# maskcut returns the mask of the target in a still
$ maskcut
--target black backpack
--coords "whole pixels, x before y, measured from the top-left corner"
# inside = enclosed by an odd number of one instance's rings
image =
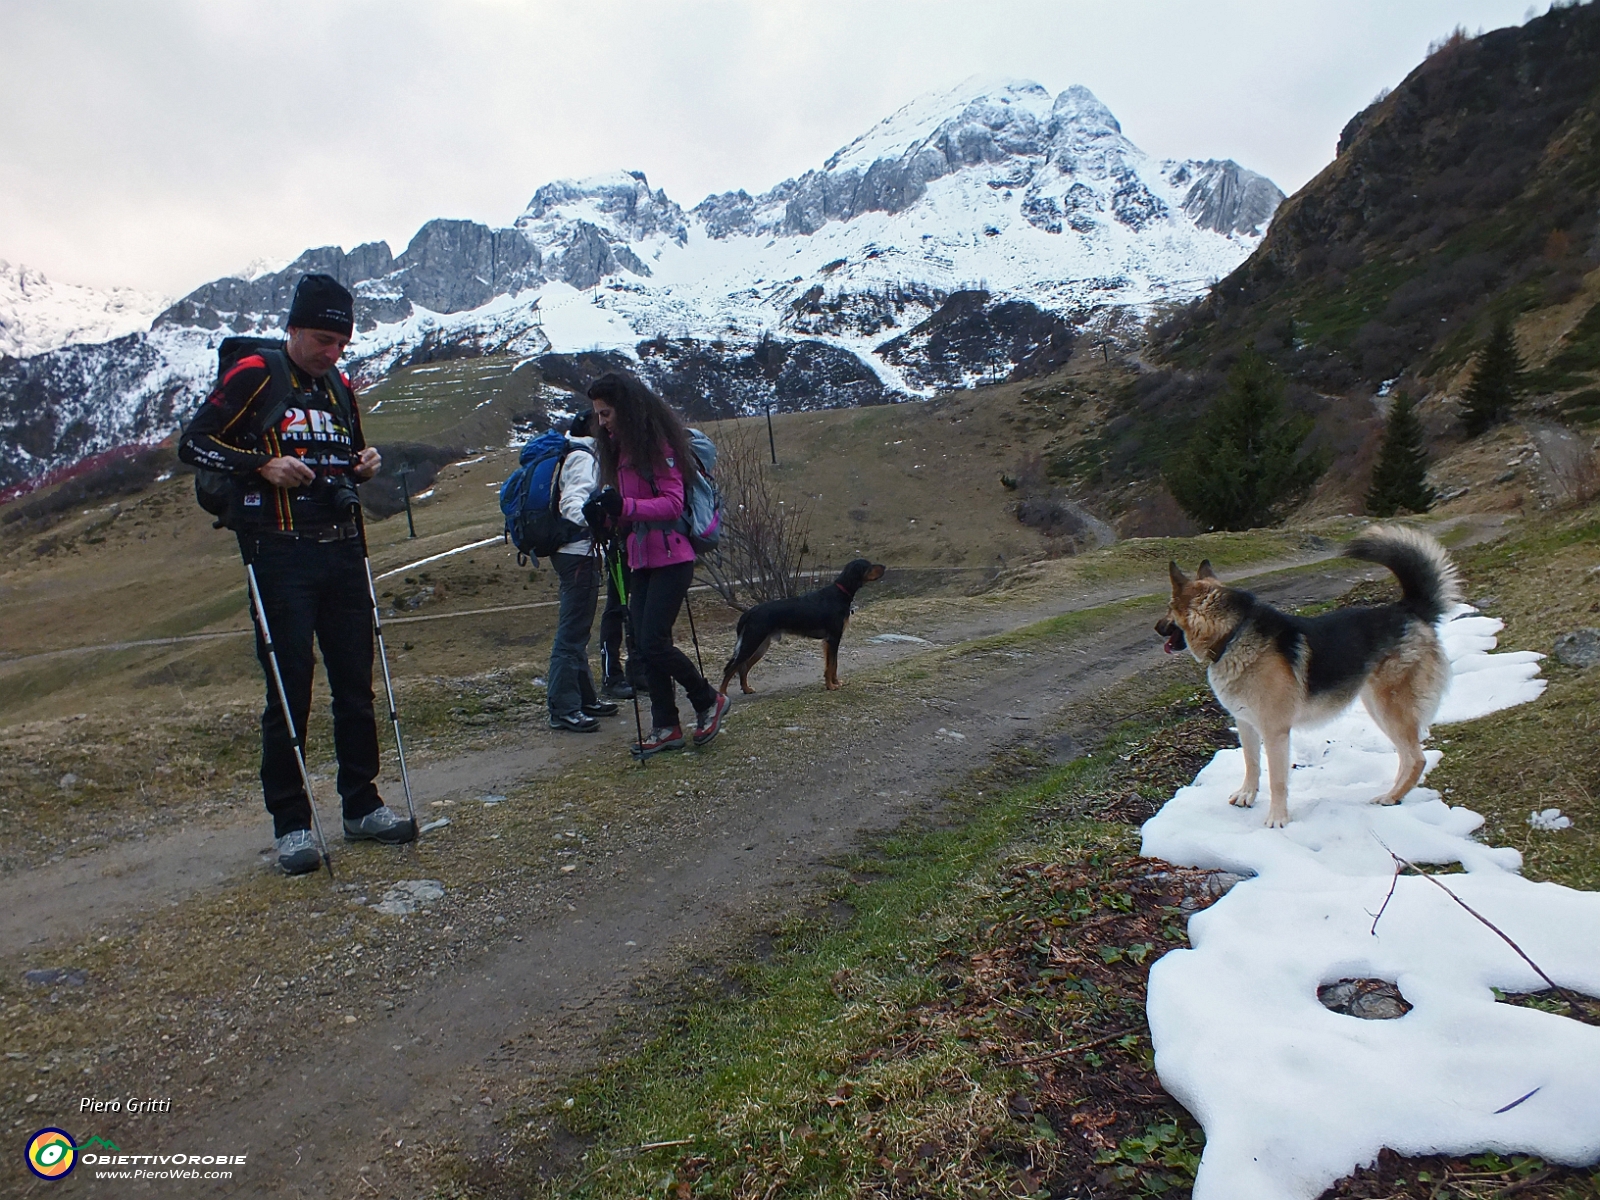
[[[249,336],[229,336],[218,346],[218,371],[213,390],[240,359],[255,353],[265,360],[270,376],[269,393],[265,404],[258,405],[248,428],[251,442],[258,443],[265,432],[275,426],[289,407],[295,395],[285,341]],[[202,509],[218,519],[218,528],[228,513],[238,480],[234,473],[198,468],[195,472],[196,499]],[[335,369],[328,374],[339,413],[347,428],[353,428],[354,400]]]

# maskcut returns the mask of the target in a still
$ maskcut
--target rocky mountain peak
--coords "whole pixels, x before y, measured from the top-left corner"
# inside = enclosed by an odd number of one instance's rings
[[[829,172],[845,169],[867,170],[879,159],[914,159],[924,148],[1013,144],[1006,152],[1027,152],[1021,147],[1033,145],[1049,112],[1050,96],[1047,90],[1033,81],[972,77],[953,88],[924,94],[828,157],[822,169]],[[967,157],[965,161],[982,161],[981,157]]]
[[[661,188],[652,192],[644,171],[619,171],[582,180],[559,180],[540,187],[514,225],[531,241],[540,242],[567,221],[586,221],[627,242],[637,242],[661,235],[681,243],[687,238],[685,213]]]
[[[1057,96],[1050,111],[1054,133],[1072,132],[1087,137],[1121,136],[1121,126],[1109,109],[1087,88],[1081,85],[1072,85]]]

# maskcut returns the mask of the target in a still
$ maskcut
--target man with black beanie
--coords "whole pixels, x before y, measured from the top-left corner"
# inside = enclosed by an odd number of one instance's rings
[[[376,788],[379,760],[372,680],[373,632],[357,484],[374,476],[381,465],[378,451],[364,442],[354,395],[337,364],[354,330],[353,296],[332,276],[313,273],[302,278],[292,299],[285,343],[257,343],[231,363],[180,437],[179,458],[193,466],[230,475],[233,488],[224,523],[237,534],[242,555],[253,567],[297,732],[305,735],[314,669],[313,638],[321,651],[332,697],[333,728],[345,839],[401,844],[416,838],[415,824],[386,807]],[[311,834],[311,809],[294,755],[294,746],[273,686],[267,649],[257,630],[257,655],[267,675],[267,701],[263,714],[261,779],[282,869],[290,875],[317,870],[321,859]]]

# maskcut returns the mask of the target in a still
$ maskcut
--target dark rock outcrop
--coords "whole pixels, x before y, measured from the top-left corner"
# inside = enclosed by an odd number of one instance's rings
[[[1059,317],[1022,300],[992,304],[988,292],[973,290],[953,293],[933,315],[907,332],[878,346],[877,353],[900,369],[914,387],[964,387],[976,383],[1025,378],[1052,370],[1069,359],[1074,339],[1072,327]]]
[[[249,280],[226,277],[198,287],[155,319],[154,327],[185,326],[209,329],[228,328],[236,332],[249,332],[261,327],[261,318],[276,318],[286,313],[299,278],[308,273],[330,274],[353,291],[359,283],[388,274],[395,265],[387,243],[366,243],[347,254],[337,245],[309,249],[284,269]]]
[[[405,319],[416,305],[440,314],[470,310],[499,295],[542,282],[539,252],[515,229],[494,230],[473,221],[439,219],[423,225],[397,260],[384,242],[363,244],[347,254],[335,245],[308,250],[286,268],[251,280],[224,278],[197,288],[158,317],[153,327],[176,326],[245,333],[279,329],[300,278],[307,273],[329,273],[355,293],[357,326],[364,329]]]
[[[428,222],[417,233],[396,263],[397,270],[392,285],[407,299],[428,310],[443,314],[474,309],[494,297],[541,282],[539,252],[515,229],[494,230],[472,221],[440,219]]]
[[[652,388],[694,420],[708,420],[771,411],[796,411],[881,404],[897,399],[866,364],[847,350],[822,341],[770,339],[739,347],[690,339],[661,339],[639,343],[640,369]]]
[[[539,356],[537,364],[545,382],[570,391],[577,397],[582,397],[591,382],[606,373],[614,371],[632,371],[635,365],[627,355],[613,351],[590,351],[570,354],[551,353]]]

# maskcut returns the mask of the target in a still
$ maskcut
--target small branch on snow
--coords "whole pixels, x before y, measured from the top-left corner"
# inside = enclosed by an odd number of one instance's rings
[[[1494,1115],[1499,1115],[1509,1111],[1517,1107],[1529,1099],[1540,1091],[1542,1087],[1536,1087],[1524,1095],[1502,1107],[1494,1111]]]
[[[1395,869],[1391,879],[1391,885],[1383,903],[1375,915],[1369,934],[1375,937],[1377,925],[1394,895],[1402,868],[1397,861]]]
[[[1499,937],[1548,984],[1555,994],[1567,1000],[1573,1007],[1588,1010],[1587,997],[1582,997],[1558,985],[1522,949],[1514,940],[1485,917],[1475,910],[1434,876],[1424,871],[1417,865],[1397,854],[1373,833],[1374,838],[1397,863],[1396,881],[1401,867],[1407,868],[1443,891],[1456,903]],[[1392,896],[1395,884],[1392,880],[1390,893]],[[1377,922],[1375,918],[1373,926],[1374,934]]]

